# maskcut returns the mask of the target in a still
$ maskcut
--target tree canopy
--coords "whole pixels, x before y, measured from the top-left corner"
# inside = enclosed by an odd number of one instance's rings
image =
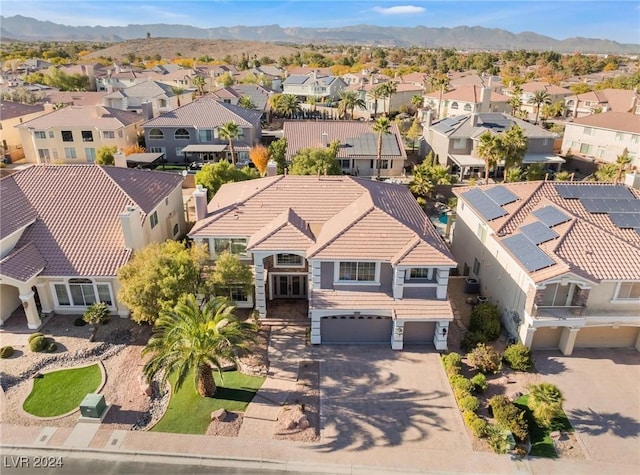
[[[336,158],[340,145],[338,141],[333,141],[328,148],[304,148],[299,150],[292,158],[292,163],[290,169],[291,175],[339,175],[342,173],[340,165]]]
[[[287,139],[284,137],[274,141],[269,145],[268,149],[270,158],[276,162],[277,166],[277,174],[284,174],[284,170],[286,167],[286,157]]]
[[[265,176],[269,160],[269,152],[267,148],[262,145],[256,145],[258,146],[252,147],[249,153],[251,161],[259,172],[261,176]]]
[[[195,182],[207,188],[209,201],[223,184],[227,183],[243,181],[259,177],[258,171],[247,166],[241,169],[239,169],[225,160],[222,160],[218,162],[204,165],[195,175]]]
[[[115,160],[114,156],[117,152],[117,147],[115,146],[104,145],[97,150],[95,163],[99,165],[108,165],[112,166],[115,165]]]

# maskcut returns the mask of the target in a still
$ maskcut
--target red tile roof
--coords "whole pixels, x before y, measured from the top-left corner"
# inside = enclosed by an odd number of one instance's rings
[[[593,114],[580,118],[574,119],[572,123],[575,124],[600,128],[604,129],[628,132],[633,133],[640,133],[640,116],[629,112],[603,112],[605,113]]]
[[[39,274],[46,266],[46,262],[38,250],[34,243],[30,243],[13,251],[10,254],[0,261],[0,274],[7,277],[23,282],[27,282],[32,277]]]

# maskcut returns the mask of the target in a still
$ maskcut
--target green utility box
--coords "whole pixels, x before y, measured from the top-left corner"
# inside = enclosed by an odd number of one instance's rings
[[[81,416],[83,417],[99,419],[103,414],[107,406],[105,400],[104,395],[100,394],[89,393],[84,398],[80,405]]]

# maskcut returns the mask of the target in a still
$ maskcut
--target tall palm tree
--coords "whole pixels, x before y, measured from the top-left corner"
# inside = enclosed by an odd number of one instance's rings
[[[485,184],[489,183],[488,182],[490,169],[497,164],[500,154],[500,141],[499,136],[495,135],[489,131],[485,131],[479,138],[479,142],[477,146],[477,153],[485,162]]]
[[[170,89],[172,92],[177,98],[177,104],[179,108],[181,106],[180,97],[184,92],[185,88],[177,86],[170,86]]]
[[[389,114],[390,112],[390,108],[391,100],[393,96],[397,91],[397,83],[393,81],[387,81],[381,85],[383,89],[383,92],[386,105],[386,113]]]
[[[161,372],[163,384],[172,373],[176,375],[175,390],[179,390],[189,373],[194,372],[196,390],[202,397],[213,397],[217,390],[213,374],[213,367],[221,373],[221,368],[224,361],[236,361],[238,352],[247,349],[247,342],[252,340],[255,330],[253,325],[238,321],[233,314],[235,306],[228,303],[225,297],[216,297],[208,302],[201,308],[193,295],[187,295],[173,310],[162,313],[155,324],[155,332],[143,350],[143,355],[150,354],[152,358],[144,365],[144,372],[150,379]]]
[[[290,94],[281,94],[278,103],[280,112],[286,117],[292,118],[294,114],[300,111],[300,105],[297,96]]]
[[[238,106],[239,106],[246,109],[254,109],[257,107],[256,106],[253,102],[249,96],[241,96],[238,100]]]
[[[615,182],[620,183],[628,165],[632,163],[633,159],[629,156],[627,147],[625,148],[622,154],[618,156],[615,163],[617,167],[617,173]]]
[[[350,110],[349,118],[353,119],[354,111],[356,107],[363,109],[367,106],[366,105],[365,101],[359,96],[358,92],[351,90],[344,89],[339,91],[339,95],[340,99],[338,107],[339,111],[341,115],[346,115]]]
[[[241,129],[234,121],[230,121],[223,124],[218,130],[220,138],[228,140],[231,156],[231,161],[234,166],[235,164],[235,150],[233,141],[239,137],[241,133]]]
[[[421,94],[417,94],[411,97],[411,103],[416,109],[415,116],[417,119],[418,115],[419,109],[423,106],[424,100],[423,96]]]
[[[551,98],[548,92],[543,89],[538,90],[534,91],[533,95],[528,101],[529,104],[535,105],[536,109],[535,124],[538,124],[538,119],[542,106],[547,104],[551,104]]]
[[[532,410],[535,419],[543,425],[547,426],[551,425],[552,421],[562,413],[562,405],[564,398],[562,393],[557,386],[545,382],[529,386],[529,394],[528,403]]]
[[[439,92],[439,97],[437,114],[437,118],[440,119],[442,100],[442,95],[446,92],[449,85],[449,80],[446,74],[438,74],[440,75],[433,76],[430,81],[432,89],[435,90],[437,89]]]
[[[505,170],[509,170],[511,168],[520,166],[523,162],[527,149],[527,138],[525,137],[523,129],[517,125],[513,125],[499,137],[501,148],[501,155],[505,162]]]
[[[517,85],[513,87],[509,101],[509,104],[512,108],[512,115],[517,117],[520,112],[522,105],[522,89],[520,85]]]
[[[201,76],[194,76],[192,80],[193,85],[196,86],[200,95],[204,95],[204,88],[206,84],[205,78]]]
[[[374,109],[374,119],[377,115],[378,101],[384,97],[384,89],[382,88],[383,84],[382,84],[375,87],[373,87],[368,91],[367,96],[373,103]]]
[[[428,173],[433,184],[436,185],[453,185],[456,181],[456,177],[450,173],[450,167],[443,165],[434,165],[428,169]]]
[[[377,162],[376,166],[377,170],[377,178],[380,178],[382,163],[382,144],[383,136],[390,133],[391,126],[391,122],[386,116],[382,116],[375,120],[372,125],[373,131],[378,135],[377,144]]]

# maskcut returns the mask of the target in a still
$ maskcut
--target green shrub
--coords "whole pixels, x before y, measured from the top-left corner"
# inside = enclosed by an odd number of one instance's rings
[[[5,346],[0,348],[0,359],[4,359],[8,358],[12,356],[14,352],[14,348],[11,346]]]
[[[522,371],[527,371],[533,366],[531,351],[528,347],[520,343],[509,345],[504,351],[503,358],[508,365],[515,370]]]
[[[502,367],[502,363],[500,355],[491,347],[481,343],[476,346],[467,356],[467,360],[468,364],[483,373],[498,373]]]
[[[459,401],[459,406],[463,411],[468,412],[473,412],[473,413],[477,412],[480,406],[478,398],[474,396],[469,394],[470,395],[462,397]]]
[[[84,317],[79,317],[75,319],[73,325],[79,327],[87,325],[87,322],[82,318]]]
[[[461,342],[461,348],[464,352],[468,352],[474,349],[478,344],[483,343],[488,343],[489,341],[484,333],[479,331],[470,331],[466,333]]]
[[[467,425],[472,431],[476,437],[481,438],[485,437],[487,433],[487,422],[476,414],[475,412],[465,411],[463,415],[464,420]]]
[[[46,352],[51,353],[56,352],[58,347],[57,348],[57,343],[54,341],[50,341],[47,346],[46,348]]]
[[[564,398],[562,393],[558,387],[550,383],[543,382],[529,386],[529,393],[528,404],[532,411],[533,416],[538,424],[544,427],[549,427],[555,418],[563,414],[562,405]]]
[[[462,365],[462,358],[460,354],[453,352],[442,357],[443,367],[444,365],[445,370],[448,375],[461,373],[460,372]]]
[[[48,343],[46,338],[42,335],[41,335],[30,340],[29,344],[30,350],[33,352],[42,352],[46,347]]]
[[[38,337],[44,337],[44,334],[38,332],[31,334],[28,338],[28,343],[31,343],[32,340]]]
[[[493,412],[494,418],[498,424],[504,428],[509,429],[518,440],[523,441],[528,437],[528,426],[525,412],[508,400],[506,396],[502,395],[498,395],[491,398],[489,403]]]
[[[467,396],[470,395],[473,388],[473,386],[470,380],[461,375],[455,374],[450,380],[453,390],[455,396],[458,401]]]
[[[486,337],[488,341],[494,341],[499,337],[501,329],[500,322],[500,315],[496,306],[489,303],[484,303],[475,306],[472,311],[469,330],[483,333]]]
[[[492,424],[488,424],[486,428],[486,433],[488,441],[490,445],[496,453],[504,454],[515,448],[516,443],[512,433],[507,429]]]
[[[488,385],[486,380],[486,376],[482,373],[478,373],[471,378],[471,383],[473,384],[473,388],[475,392],[481,393],[485,391],[487,389]]]

